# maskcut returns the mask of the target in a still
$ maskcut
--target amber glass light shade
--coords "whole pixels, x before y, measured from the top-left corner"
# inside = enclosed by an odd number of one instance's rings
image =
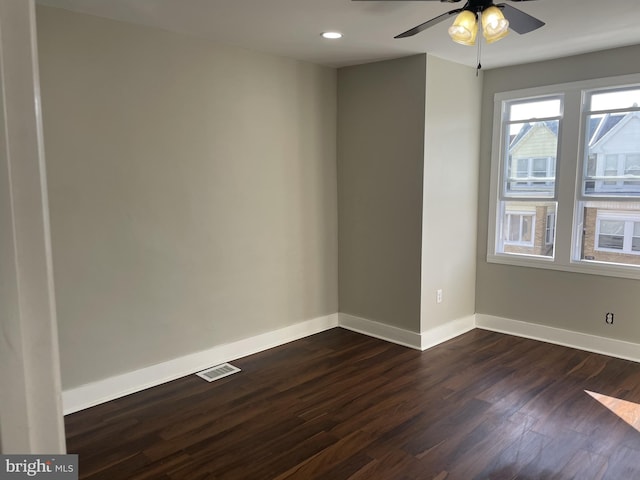
[[[488,43],[492,43],[505,37],[509,32],[509,22],[505,18],[501,10],[495,6],[491,6],[482,11],[482,24],[483,34],[487,42]]]
[[[450,37],[456,42],[465,45],[474,45],[476,39],[478,27],[476,15],[473,12],[465,10],[458,14],[452,26],[448,30]]]

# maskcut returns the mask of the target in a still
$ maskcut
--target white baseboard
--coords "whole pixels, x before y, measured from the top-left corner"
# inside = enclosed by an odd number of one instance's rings
[[[419,350],[425,350],[444,342],[469,331],[475,328],[475,316],[473,315],[452,321],[440,326],[419,333],[403,329],[349,314],[339,313],[339,326],[346,329],[391,342]]]
[[[476,322],[475,315],[469,315],[469,316],[454,320],[442,325],[423,331],[421,335],[421,351],[435,346],[472,330],[476,327]]]
[[[419,333],[344,313],[337,313],[303,322],[259,335],[184,356],[145,368],[86,384],[63,392],[64,415],[69,414],[197,372],[209,367],[249,355],[339,326],[346,329],[419,350],[425,350],[476,328],[488,330],[565,346],[633,361],[640,362],[640,345],[634,343],[483,314],[471,315]]]
[[[476,324],[477,328],[523,337],[578,349],[633,361],[640,362],[640,345],[634,343],[567,330],[483,314],[476,314]]]
[[[213,366],[249,355],[311,335],[333,328],[338,326],[338,313],[320,317],[238,341],[213,347],[207,350],[194,353],[145,368],[101,380],[63,391],[63,407],[65,415],[81,410],[185,376]]]
[[[421,350],[421,335],[418,333],[370,320],[360,317],[344,313],[339,313],[339,326],[343,328],[397,344],[420,350]]]

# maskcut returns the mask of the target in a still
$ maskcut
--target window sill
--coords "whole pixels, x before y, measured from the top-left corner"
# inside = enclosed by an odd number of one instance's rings
[[[487,257],[487,263],[524,267],[537,268],[575,273],[613,277],[640,280],[640,266],[634,266],[618,264],[603,263],[595,261],[572,261],[568,264],[562,264],[552,258],[548,257],[502,254],[489,254]]]

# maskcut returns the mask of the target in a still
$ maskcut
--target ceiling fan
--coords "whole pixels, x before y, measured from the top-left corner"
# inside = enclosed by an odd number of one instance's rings
[[[455,15],[456,19],[449,29],[449,33],[453,40],[464,45],[474,45],[478,28],[478,16],[481,20],[483,33],[487,42],[491,43],[506,36],[510,28],[519,34],[528,33],[543,26],[544,22],[506,3],[494,4],[493,0],[467,0],[462,8],[452,10],[429,20],[394,37],[395,38],[403,38],[415,35]],[[439,1],[443,3],[457,3],[462,0],[423,0],[427,1]],[[533,0],[509,0],[514,2],[529,1]]]

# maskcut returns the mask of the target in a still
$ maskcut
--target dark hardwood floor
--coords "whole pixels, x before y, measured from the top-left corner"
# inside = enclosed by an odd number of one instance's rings
[[[335,329],[232,362],[244,371],[210,384],[193,375],[65,417],[69,452],[79,454],[80,478],[94,480],[191,479],[438,479],[595,479],[628,480],[640,479],[640,375],[640,364],[478,329],[422,353],[341,329]],[[612,397],[628,423],[586,392]]]

